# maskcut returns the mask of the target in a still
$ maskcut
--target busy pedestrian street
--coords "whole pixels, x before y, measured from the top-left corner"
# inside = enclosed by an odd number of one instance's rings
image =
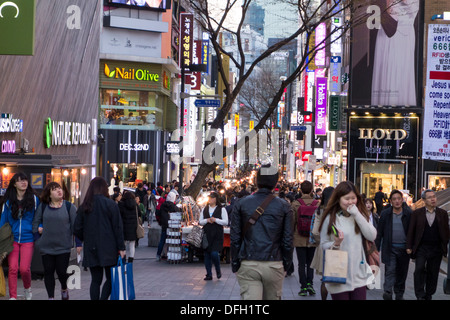
[[[0,305],[49,303],[53,300],[104,304],[106,300],[115,320],[118,301],[146,302],[144,309],[120,308],[129,317],[145,312],[170,319],[180,316],[268,316],[274,318],[291,312],[303,320],[311,310],[315,317],[357,317],[340,304],[340,300],[383,305],[378,309],[362,309],[381,318],[393,311],[386,304],[414,303],[414,308],[402,308],[414,312],[421,303],[447,304],[450,299],[450,31],[450,0],[0,0],[0,301]]]
[[[231,270],[230,265],[222,261],[222,278],[218,280],[214,275],[213,281],[204,281],[205,273],[204,263],[198,261],[173,264],[163,260],[157,262],[156,257],[157,248],[147,246],[147,236],[139,241],[141,242],[137,248],[133,266],[136,300],[192,300],[196,301],[209,300],[236,301],[233,303],[240,303],[240,289],[235,275]],[[320,287],[320,275],[315,275],[314,284],[316,294],[303,297],[297,296],[300,289],[298,275],[296,271],[290,276],[286,277],[283,284],[282,300],[313,301],[321,300]],[[81,269],[81,283],[80,289],[70,289],[70,300],[89,300],[90,273]],[[47,294],[43,280],[32,280],[33,300],[48,300]],[[406,283],[405,300],[415,300],[413,282],[414,263],[411,262]],[[442,286],[445,276],[441,271],[439,277],[437,293],[432,298],[436,300],[450,300],[450,296],[443,293]],[[367,300],[383,300],[383,290],[379,289],[367,290]],[[19,280],[18,300],[25,299]],[[381,280],[384,276],[384,266],[381,270]],[[294,257],[295,270],[297,270],[297,261]],[[55,300],[61,300],[60,295],[56,295]],[[443,263],[441,269],[445,268],[447,264]],[[329,294],[326,300],[331,300]],[[7,300],[6,296],[0,300]],[[70,264],[76,264],[75,260]]]

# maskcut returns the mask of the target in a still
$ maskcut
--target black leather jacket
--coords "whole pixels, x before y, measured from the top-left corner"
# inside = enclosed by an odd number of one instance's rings
[[[242,230],[249,218],[257,208],[271,192],[269,189],[260,189],[254,194],[241,199],[233,206],[230,234],[232,266],[233,272],[236,272],[239,267],[241,260],[274,261],[282,261],[285,270],[288,270],[292,262],[293,243],[292,226],[292,213],[290,205],[285,200],[278,198],[273,199],[256,223],[248,229],[247,233],[242,241],[241,234]]]

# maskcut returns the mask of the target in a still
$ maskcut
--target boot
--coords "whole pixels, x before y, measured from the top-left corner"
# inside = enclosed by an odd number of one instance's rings
[[[132,263],[134,259],[133,257],[129,257],[128,259],[128,263]]]

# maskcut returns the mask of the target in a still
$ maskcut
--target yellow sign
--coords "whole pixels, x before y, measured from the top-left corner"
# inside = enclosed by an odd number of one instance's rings
[[[253,130],[254,128],[254,121],[250,121],[249,124],[249,130]]]
[[[104,74],[109,78],[124,79],[128,80],[149,81],[158,82],[160,77],[159,74],[152,73],[147,70],[130,68],[129,69],[121,68],[116,67],[115,70],[111,71],[108,65],[105,62]]]
[[[239,114],[235,114],[235,125],[237,132],[239,129]]]

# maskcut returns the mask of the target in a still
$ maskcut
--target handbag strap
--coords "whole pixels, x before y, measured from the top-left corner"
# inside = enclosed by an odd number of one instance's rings
[[[243,231],[242,232],[242,238],[243,238],[250,227],[256,223],[256,222],[259,218],[264,212],[266,208],[269,204],[275,197],[273,194],[269,194],[265,199],[261,205],[257,207],[255,211],[251,216],[244,227]]]

